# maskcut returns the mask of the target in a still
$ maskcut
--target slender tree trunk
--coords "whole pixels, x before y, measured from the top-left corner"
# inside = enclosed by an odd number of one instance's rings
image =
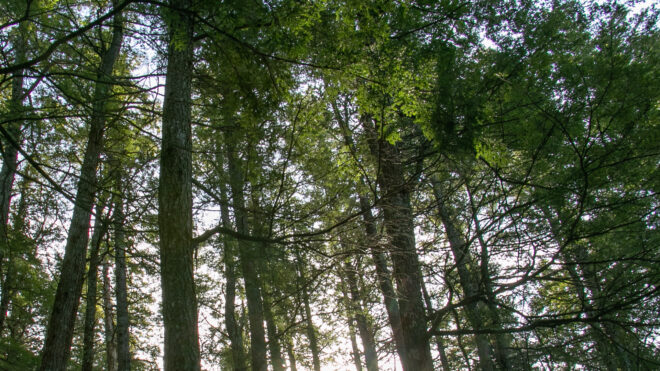
[[[491,323],[493,328],[499,329],[503,328],[498,310],[496,304],[496,297],[489,267],[489,250],[483,236],[477,210],[473,201],[472,194],[468,187],[467,192],[470,203],[473,222],[474,222],[477,239],[481,248],[480,271],[485,294],[487,298],[487,307]],[[512,369],[512,358],[510,354],[511,340],[511,335],[499,332],[494,335],[495,341],[495,357],[501,370],[508,370]]]
[[[290,339],[287,343],[287,351],[289,362],[289,370],[292,371],[297,371],[297,366],[294,349],[293,344],[291,340]]]
[[[361,298],[358,286],[357,278],[355,270],[351,265],[346,262],[344,271],[349,288],[351,308],[355,318],[360,337],[362,341],[367,369],[369,371],[378,371],[378,355],[376,349],[373,331],[373,329],[364,313],[364,310],[361,303]]]
[[[308,283],[305,276],[303,263],[301,257],[298,255],[299,290],[302,296],[305,313],[306,329],[312,355],[314,371],[321,371],[320,360],[320,352],[316,335],[316,330],[312,320],[311,308],[310,306],[309,293],[307,287]]]
[[[387,259],[385,255],[378,245],[378,235],[375,220],[372,213],[370,204],[366,196],[360,195],[359,197],[362,214],[370,252],[375,265],[379,286],[383,295],[384,303],[392,330],[395,344],[399,358],[402,363],[406,354],[405,349],[399,306],[396,298],[396,294],[391,279],[391,275],[387,263]]]
[[[252,370],[257,371],[267,371],[267,357],[264,326],[264,320],[262,298],[260,290],[260,284],[255,262],[257,258],[255,248],[253,243],[244,239],[239,239],[239,257],[245,285],[250,330]],[[237,232],[246,236],[249,232],[248,218],[245,211],[245,201],[243,189],[244,181],[242,167],[232,137],[227,142],[228,165],[230,176],[230,183],[233,199],[233,205]]]
[[[9,214],[12,192],[17,164],[17,148],[10,142],[20,143],[23,111],[23,103],[25,99],[23,69],[13,72],[11,96],[9,103],[9,111],[7,116],[10,120],[7,124],[7,132],[12,138],[3,140],[2,153],[3,162],[0,172],[0,277],[1,281],[0,294],[0,336],[3,331],[12,292],[11,283],[12,279],[11,262],[8,263],[10,267],[6,273],[3,269],[5,257],[10,256],[9,221]],[[19,22],[18,30],[14,44],[15,54],[15,62],[19,64],[25,62],[26,44],[25,46],[26,22]]]
[[[455,263],[459,278],[465,297],[479,297],[483,294],[479,288],[479,283],[471,269],[476,265],[470,253],[468,244],[464,240],[449,210],[444,201],[440,186],[437,181],[433,181],[433,189],[436,200],[438,204],[438,210],[441,221],[445,228]],[[472,301],[465,306],[466,315],[471,325],[474,329],[480,329],[486,326],[487,309],[482,301]],[[476,334],[475,337],[479,356],[480,366],[482,370],[494,370],[495,366],[493,362],[490,342],[486,334]]]
[[[115,340],[115,327],[113,319],[112,302],[112,294],[109,271],[109,264],[105,261],[102,266],[103,284],[103,300],[104,322],[105,343],[106,349],[106,363],[107,371],[117,371],[117,352]]]
[[[117,309],[117,339],[118,371],[126,371],[130,370],[130,364],[131,356],[129,346],[129,328],[130,324],[128,307],[127,292],[127,278],[126,255],[127,242],[125,237],[124,226],[125,218],[124,214],[123,187],[121,164],[117,161],[115,168],[115,194],[113,219],[115,250],[115,286]]]
[[[226,287],[224,312],[225,316],[225,324],[231,345],[233,370],[242,371],[247,370],[246,360],[246,356],[243,344],[242,333],[236,319],[235,301],[236,287],[235,260],[235,242],[227,235],[223,234],[224,258],[225,280]],[[221,222],[224,228],[231,229],[231,223],[229,214],[227,192],[228,194],[226,183],[221,179],[219,183],[221,203]],[[223,155],[221,149],[216,147],[216,160],[219,172],[223,172],[224,166]]]
[[[193,41],[194,15],[192,11],[192,0],[169,1],[171,8],[165,9],[169,38],[165,91],[163,107],[159,195],[159,225],[162,297],[162,307],[164,326],[164,371],[180,371],[201,370],[199,344],[197,302],[195,291],[192,234],[192,157],[191,102],[193,59]]]
[[[97,297],[97,287],[98,267],[100,262],[99,255],[99,250],[101,242],[106,231],[106,224],[102,216],[104,206],[99,202],[96,207],[96,217],[94,225],[94,230],[90,245],[90,250],[89,267],[87,275],[87,285],[85,318],[83,340],[82,371],[93,371],[96,317]]]
[[[360,353],[357,342],[355,328],[355,318],[352,313],[350,300],[348,296],[346,285],[343,279],[342,280],[341,288],[344,304],[346,308],[347,314],[347,321],[349,332],[349,336],[351,341],[352,351],[352,355],[355,366],[357,371],[363,371],[362,364]]]
[[[62,266],[52,312],[47,328],[40,369],[52,371],[64,370],[69,359],[75,321],[84,279],[86,252],[89,238],[90,218],[96,191],[96,174],[100,154],[103,149],[103,139],[106,117],[106,104],[110,97],[112,84],[112,74],[115,62],[118,58],[123,36],[121,14],[117,13],[114,18],[112,40],[109,47],[102,56],[97,76],[98,80],[94,93],[89,135],[77,188],[72,218],[68,234]]]
[[[443,370],[447,371],[451,370],[448,359],[445,352],[444,345],[440,336],[436,336],[436,346],[441,359],[441,363]],[[427,289],[425,284],[422,280],[422,290],[423,296],[427,311],[427,315],[433,312],[433,308],[430,296]]]
[[[379,136],[369,118],[363,118],[362,122],[370,137],[370,147],[373,155],[378,161],[377,165],[380,171],[378,175],[378,182],[382,192],[381,202],[386,232],[389,239],[390,253],[393,264],[393,276],[396,283],[405,350],[402,362],[405,371],[430,371],[434,369],[427,333],[427,326],[421,289],[420,265],[415,243],[414,226],[410,197],[411,190],[404,177],[405,172],[398,148]]]
[[[268,338],[268,343],[273,371],[285,371],[284,361],[282,357],[277,326],[271,307],[271,303],[269,297],[265,294],[265,290],[261,291],[264,292],[263,298],[264,314],[267,328]]]

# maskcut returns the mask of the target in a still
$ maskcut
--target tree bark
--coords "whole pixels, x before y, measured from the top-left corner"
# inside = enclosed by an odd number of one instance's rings
[[[115,327],[113,319],[112,302],[112,294],[109,271],[109,264],[105,261],[102,266],[103,284],[103,300],[104,322],[104,328],[106,352],[106,366],[108,371],[117,371],[117,352],[115,340]]]
[[[112,84],[112,72],[120,51],[123,35],[121,14],[117,13],[114,18],[112,40],[108,49],[103,53],[97,76],[98,81],[95,87],[89,135],[77,188],[72,218],[68,234],[62,266],[52,312],[47,328],[40,369],[52,371],[64,370],[69,359],[75,321],[84,279],[86,250],[89,238],[90,218],[96,191],[96,174],[100,154],[103,149],[103,139],[107,112],[106,104],[110,97]]]
[[[245,349],[244,351],[242,334],[239,326],[236,320],[235,303],[236,286],[235,261],[235,242],[227,235],[223,233],[224,258],[225,280],[226,287],[224,312],[225,316],[225,324],[231,345],[233,370],[242,371],[247,370]],[[219,181],[221,207],[221,222],[224,228],[228,229],[232,228],[228,209],[227,186],[223,180]],[[219,173],[223,171],[224,167],[223,155],[221,149],[216,146],[216,160]]]
[[[2,152],[3,161],[0,173],[0,277],[1,281],[0,294],[0,335],[2,334],[12,293],[11,283],[12,279],[11,262],[9,262],[10,268],[5,272],[3,268],[5,257],[10,254],[9,221],[9,214],[12,192],[17,165],[18,149],[10,142],[20,143],[24,100],[25,99],[23,69],[19,69],[12,74],[12,82],[11,97],[8,105],[9,111],[7,116],[10,120],[7,124],[7,133],[13,138],[3,141]],[[18,27],[15,44],[15,63],[19,64],[25,62],[26,50],[25,40],[26,34],[26,22],[20,22]]]
[[[97,287],[98,267],[100,262],[99,255],[99,250],[102,239],[106,232],[106,224],[102,216],[104,206],[99,201],[96,208],[96,217],[94,225],[94,230],[90,244],[91,246],[89,262],[89,267],[87,275],[87,285],[85,318],[83,340],[82,371],[93,371],[96,317],[97,297]]]
[[[458,274],[460,283],[464,293],[465,297],[475,297],[484,296],[479,287],[479,282],[472,270],[475,266],[474,259],[470,253],[468,244],[462,237],[451,212],[445,204],[440,186],[437,181],[433,181],[432,183],[435,198],[438,204],[438,211],[441,221],[445,228]],[[484,322],[488,315],[486,306],[483,301],[472,301],[465,306],[465,313],[472,328],[477,329],[484,328],[486,324]],[[480,366],[482,370],[494,370],[495,366],[493,362],[491,346],[490,342],[486,334],[476,334],[475,337],[478,351]]]
[[[381,191],[381,206],[383,211],[385,228],[389,241],[389,249],[393,264],[393,277],[396,283],[400,312],[401,326],[405,349],[402,364],[405,371],[430,371],[434,369],[427,333],[427,327],[421,288],[420,266],[415,241],[413,216],[410,201],[411,190],[404,177],[405,173],[399,149],[380,136],[372,125],[372,120],[368,117],[362,117],[362,123],[369,136],[369,143],[372,154],[377,161],[377,166],[379,170],[378,181]]]
[[[263,307],[259,278],[255,263],[256,255],[254,244],[242,238],[239,242],[239,258],[245,284],[250,332],[252,371],[267,371],[267,355],[265,337]],[[245,210],[245,201],[243,189],[244,183],[243,170],[234,143],[234,138],[228,138],[227,143],[228,166],[229,170],[234,212],[236,223],[236,229],[239,234],[245,235],[249,234],[249,227],[247,214]]]
[[[370,252],[375,265],[379,286],[382,294],[390,325],[392,329],[395,345],[399,358],[402,363],[406,354],[405,351],[403,332],[401,325],[401,321],[399,305],[396,298],[396,294],[391,279],[391,275],[387,263],[387,259],[385,255],[378,245],[378,235],[375,220],[372,213],[370,204],[366,196],[360,195],[359,197],[362,214]]]
[[[164,328],[164,371],[178,371],[201,370],[200,359],[197,304],[194,277],[192,230],[192,158],[191,103],[193,58],[193,41],[194,15],[192,11],[192,0],[169,1],[171,8],[165,9],[169,39],[162,125],[162,139],[159,192],[159,221],[162,305]]]
[[[130,324],[127,295],[127,279],[126,252],[127,244],[124,230],[125,226],[124,203],[122,196],[124,194],[121,164],[117,161],[115,168],[115,193],[113,222],[115,242],[115,287],[117,310],[117,324],[116,328],[117,336],[117,358],[119,371],[126,371],[130,370],[130,366],[131,356],[129,346],[129,328]]]
[[[344,270],[350,294],[350,300],[351,308],[355,318],[360,337],[361,338],[364,352],[366,365],[368,371],[378,371],[378,355],[376,350],[373,329],[364,313],[364,310],[361,303],[361,298],[358,286],[357,278],[355,270],[347,261],[345,264]]]

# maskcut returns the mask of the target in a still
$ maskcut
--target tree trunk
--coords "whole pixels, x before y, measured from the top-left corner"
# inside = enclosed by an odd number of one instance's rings
[[[10,254],[9,223],[9,214],[12,192],[16,170],[18,149],[10,143],[20,143],[23,111],[23,103],[25,99],[23,69],[13,72],[11,96],[9,103],[9,111],[7,116],[10,120],[7,124],[7,134],[12,137],[3,141],[2,152],[3,161],[0,173],[0,277],[1,281],[0,294],[0,336],[3,331],[12,292],[11,283],[12,274],[11,269],[11,262],[9,262],[10,267],[6,273],[3,269],[5,257]],[[19,64],[25,62],[26,44],[25,46],[26,21],[19,23],[15,44],[15,62]]]
[[[130,362],[131,358],[129,346],[129,318],[127,294],[127,281],[126,250],[127,246],[124,229],[125,216],[124,215],[124,202],[121,196],[124,194],[121,164],[117,161],[115,168],[115,189],[114,212],[113,217],[115,244],[115,286],[117,310],[117,324],[116,328],[117,336],[117,358],[119,371],[126,371],[130,370]]]
[[[110,97],[112,84],[112,74],[115,62],[118,58],[123,36],[121,13],[116,13],[113,23],[114,29],[110,46],[101,57],[94,94],[88,141],[78,183],[71,223],[69,229],[61,271],[51,316],[47,328],[40,370],[56,371],[65,369],[69,358],[76,316],[81,294],[84,277],[87,246],[89,238],[90,218],[96,191],[96,173],[100,154],[103,149],[103,139],[106,117],[106,104]]]
[[[441,359],[441,363],[443,370],[447,371],[451,370],[448,359],[445,352],[444,345],[440,336],[436,336],[436,346]],[[427,314],[431,314],[433,312],[433,308],[430,296],[427,290],[424,282],[422,280],[422,291],[424,300],[426,307]]]
[[[159,221],[162,303],[164,327],[164,370],[169,371],[201,370],[200,359],[197,304],[194,277],[192,231],[192,158],[191,103],[193,59],[193,27],[192,0],[174,1],[169,3],[173,9],[165,9],[169,38],[165,91],[163,107],[159,195]]]
[[[297,366],[296,361],[295,354],[292,341],[290,339],[287,343],[287,351],[289,362],[289,367],[290,371],[297,371]]]
[[[225,317],[225,324],[231,345],[233,370],[242,371],[247,370],[246,360],[246,356],[243,344],[242,333],[236,320],[235,307],[236,282],[235,265],[235,242],[227,235],[223,233],[224,258],[225,280],[226,286],[224,311]],[[231,223],[228,209],[227,188],[226,183],[221,179],[219,183],[221,207],[221,223],[225,229],[231,229]],[[216,160],[219,173],[223,171],[224,165],[222,151],[216,146]]]
[[[376,350],[373,329],[364,313],[364,310],[361,303],[361,299],[355,269],[346,261],[344,271],[349,288],[351,308],[355,318],[360,337],[362,341],[367,369],[369,371],[378,371],[378,355]]]
[[[479,288],[479,282],[472,270],[475,265],[474,259],[470,253],[468,244],[461,235],[453,216],[444,201],[440,186],[437,181],[433,181],[432,183],[435,198],[438,204],[438,211],[441,221],[445,228],[451,251],[453,255],[461,286],[463,288],[464,296],[468,298],[480,297],[484,295]],[[485,327],[486,323],[484,322],[488,315],[487,310],[483,301],[470,301],[465,307],[465,312],[469,322],[473,329],[477,330]],[[490,342],[486,334],[476,334],[475,337],[479,356],[480,366],[482,370],[494,370],[495,366],[493,362]]]
[[[378,175],[378,182],[381,189],[381,206],[383,211],[385,228],[389,241],[390,254],[393,262],[393,276],[396,283],[400,313],[401,325],[405,349],[402,363],[405,371],[430,371],[434,369],[427,333],[427,327],[421,290],[420,266],[415,243],[414,227],[412,211],[410,203],[410,187],[404,178],[405,173],[400,154],[398,148],[379,136],[375,128],[371,126],[371,118],[363,118],[362,122],[370,138],[370,147],[373,155],[378,161],[377,166],[380,171]]]
[[[404,344],[403,331],[401,327],[401,322],[399,306],[396,298],[396,294],[391,279],[391,275],[387,263],[387,259],[385,255],[378,245],[378,235],[374,218],[372,213],[370,204],[366,196],[360,195],[359,198],[370,252],[375,265],[379,286],[383,295],[383,299],[392,331],[397,353],[402,364],[406,353]]]
[[[307,290],[308,283],[305,276],[303,263],[300,256],[298,258],[299,282],[299,289],[301,293],[305,311],[305,318],[307,335],[309,340],[313,363],[314,371],[321,371],[320,360],[320,354],[317,337],[316,336],[316,330],[312,320],[311,311],[308,288]]]
[[[115,340],[115,328],[113,320],[112,301],[112,296],[109,272],[109,266],[107,262],[104,262],[102,267],[103,283],[103,300],[104,322],[105,343],[106,349],[106,366],[108,371],[117,371],[117,352]]]
[[[245,284],[250,332],[251,348],[252,370],[257,371],[267,371],[267,357],[265,337],[263,307],[258,274],[255,262],[257,256],[253,242],[243,239],[239,239],[239,257]],[[243,189],[244,181],[242,167],[233,140],[236,138],[228,138],[227,143],[227,152],[234,212],[237,232],[242,235],[247,235],[249,231],[248,219],[245,209],[245,201]]]
[[[97,297],[97,281],[99,261],[99,250],[101,242],[106,231],[106,224],[102,216],[104,206],[99,202],[96,208],[96,217],[94,225],[94,232],[92,236],[89,263],[89,267],[87,275],[87,283],[85,321],[84,325],[83,346],[82,371],[93,371],[96,317]]]

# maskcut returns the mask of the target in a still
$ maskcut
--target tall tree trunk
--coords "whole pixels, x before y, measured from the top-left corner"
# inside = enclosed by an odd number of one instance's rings
[[[474,259],[470,253],[468,244],[462,237],[452,214],[446,205],[438,182],[433,180],[432,184],[435,198],[438,204],[438,211],[441,221],[445,228],[458,274],[460,283],[464,293],[465,297],[472,298],[484,296],[479,287],[479,282],[472,270],[475,266]],[[477,330],[486,327],[487,309],[483,301],[479,300],[476,301],[472,300],[465,306],[465,312],[469,322],[473,329]],[[475,337],[479,356],[480,366],[482,370],[494,370],[495,368],[492,357],[491,344],[486,334],[476,334]]]
[[[448,359],[446,355],[444,345],[440,336],[436,336],[436,347],[441,359],[441,363],[443,370],[447,371],[451,370]],[[426,306],[427,314],[431,314],[433,311],[432,301],[425,284],[422,280],[422,290],[424,301]]]
[[[358,286],[356,271],[347,261],[345,264],[344,270],[350,294],[350,302],[354,315],[362,343],[363,347],[367,369],[369,371],[378,371],[378,357],[376,349],[373,331],[373,328],[365,315],[361,302],[361,298]]]
[[[96,174],[100,154],[103,149],[103,139],[107,112],[106,105],[110,98],[114,65],[119,55],[123,36],[121,12],[114,15],[112,41],[101,57],[93,99],[89,136],[78,183],[73,212],[68,234],[62,266],[52,312],[47,328],[40,369],[52,371],[64,370],[68,361],[73,337],[73,332],[84,279],[86,251],[89,239],[90,217],[96,191]]]
[[[503,329],[499,312],[496,305],[496,298],[489,266],[489,250],[483,235],[480,222],[478,216],[478,211],[475,205],[472,194],[467,186],[467,194],[470,202],[472,218],[474,223],[477,239],[481,248],[480,266],[481,280],[487,300],[488,313],[493,328],[498,329]],[[508,370],[513,368],[510,352],[511,342],[511,335],[502,332],[498,332],[494,334],[495,344],[495,357],[501,370]]]
[[[285,371],[284,361],[282,357],[281,349],[279,341],[279,336],[276,322],[272,311],[270,299],[269,297],[262,288],[264,313],[268,336],[268,345],[271,356],[271,364],[274,371]]]
[[[267,371],[267,357],[265,337],[263,307],[258,274],[255,262],[257,257],[254,244],[248,240],[239,239],[239,258],[245,284],[250,332],[252,371]],[[234,143],[235,138],[228,138],[227,143],[228,167],[230,175],[230,185],[232,193],[234,212],[237,232],[242,235],[247,235],[249,231],[248,217],[245,208],[245,201],[243,189],[244,183],[243,170]]]
[[[318,340],[316,334],[316,330],[312,320],[311,307],[309,298],[308,283],[305,276],[304,267],[301,256],[298,256],[299,290],[302,296],[305,314],[306,329],[312,355],[312,359],[314,371],[321,371],[320,360],[320,352],[318,344]]]
[[[100,201],[96,207],[96,215],[90,249],[89,267],[87,275],[87,281],[86,304],[83,341],[82,371],[93,371],[96,317],[97,297],[97,287],[98,267],[100,262],[99,255],[99,250],[101,242],[106,231],[106,223],[102,216],[104,205]]]
[[[25,100],[23,69],[13,72],[11,96],[9,103],[9,111],[7,116],[10,120],[7,124],[7,134],[12,138],[7,138],[3,141],[2,152],[3,163],[0,172],[0,281],[0,296],[0,335],[2,334],[12,292],[11,283],[11,262],[9,262],[10,269],[5,272],[3,268],[5,257],[10,254],[9,225],[9,214],[12,192],[17,164],[18,149],[12,143],[20,143],[24,98]],[[26,36],[26,21],[19,23],[14,45],[15,53],[15,63],[19,64],[25,62],[26,50],[25,40]]]
[[[375,220],[371,211],[370,203],[365,195],[359,195],[362,214],[370,252],[375,265],[379,286],[382,294],[384,303],[392,330],[397,353],[402,364],[406,354],[405,351],[403,332],[401,325],[400,311],[388,266],[387,265],[387,259],[385,255],[378,245],[378,235]]]
[[[118,371],[126,371],[130,370],[130,362],[131,358],[129,346],[129,317],[127,295],[127,279],[126,252],[127,244],[124,229],[125,216],[124,215],[124,200],[121,198],[124,193],[121,165],[117,160],[115,167],[115,194],[113,219],[115,250],[115,286],[117,310],[117,324],[116,328],[117,336]]]
[[[113,319],[112,302],[112,294],[109,271],[109,264],[105,260],[102,267],[103,285],[103,300],[104,322],[104,328],[106,352],[106,366],[108,371],[117,371],[117,352],[115,338],[115,327]]]
[[[289,370],[292,371],[297,371],[297,366],[294,349],[292,341],[289,339],[286,344],[287,344],[287,351],[289,362]]]
[[[355,318],[352,313],[351,304],[350,300],[348,296],[346,284],[340,273],[341,283],[341,288],[344,305],[346,309],[347,315],[347,323],[349,331],[349,337],[351,341],[352,353],[352,357],[357,371],[363,371],[362,364],[360,353],[357,342],[355,328]]]
[[[236,287],[235,260],[235,242],[227,235],[223,233],[224,258],[225,280],[226,287],[224,312],[225,316],[225,324],[231,345],[233,370],[242,371],[247,370],[245,349],[244,351],[242,333],[236,319],[235,301]],[[229,214],[226,182],[220,179],[219,183],[221,207],[221,220],[222,226],[226,229],[231,229],[231,223]],[[220,174],[224,168],[224,157],[220,148],[216,147],[216,161]]]
[[[370,137],[370,148],[379,168],[378,181],[381,191],[381,206],[383,211],[385,228],[389,239],[390,253],[393,264],[393,276],[396,283],[405,351],[402,363],[405,371],[430,371],[434,369],[427,333],[427,325],[421,289],[420,264],[416,249],[413,218],[410,200],[411,190],[404,177],[405,173],[399,149],[380,136],[372,125],[371,119],[366,117],[361,120]]]
[[[195,292],[192,233],[192,158],[191,103],[193,58],[193,41],[194,15],[192,11],[192,0],[170,0],[171,9],[165,9],[169,40],[167,59],[167,67],[163,108],[159,195],[159,221],[162,303],[164,327],[164,367],[165,371],[196,370],[201,369],[199,344],[197,302]]]
[[[264,316],[268,338],[268,346],[271,357],[270,358],[273,371],[284,371],[285,367],[280,344],[280,337],[277,323],[272,308],[273,287],[267,282],[274,282],[270,277],[271,268],[269,252],[273,251],[269,247],[269,243],[264,240],[260,243],[262,252],[255,255],[256,264],[258,265],[263,303]],[[260,220],[255,220],[253,227],[253,232],[255,236],[262,237],[268,236],[270,231],[266,231],[267,224]],[[258,197],[254,192],[252,195],[252,206],[254,210],[262,210]]]

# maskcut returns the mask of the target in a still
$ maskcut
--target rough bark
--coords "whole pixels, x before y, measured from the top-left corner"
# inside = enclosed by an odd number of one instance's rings
[[[192,225],[192,158],[191,103],[193,59],[193,37],[194,17],[191,0],[169,1],[171,8],[165,9],[169,41],[167,57],[167,67],[163,107],[159,194],[159,220],[162,308],[164,327],[164,369],[168,371],[201,370],[200,359],[197,304],[195,290],[193,258]]]
[[[224,311],[225,317],[225,324],[231,345],[233,369],[237,371],[247,370],[246,360],[246,356],[243,344],[242,333],[236,320],[235,307],[236,284],[235,263],[235,245],[231,238],[227,235],[223,233],[224,259],[225,281],[226,286]],[[232,229],[231,224],[228,207],[227,188],[226,184],[222,179],[219,183],[221,207],[221,223],[225,229]],[[218,147],[216,150],[216,158],[218,169],[223,170],[224,166],[222,152]]]
[[[429,371],[434,369],[427,333],[427,326],[421,289],[420,265],[415,243],[414,225],[412,211],[410,202],[411,188],[404,177],[405,171],[398,147],[390,143],[379,135],[373,125],[371,118],[363,117],[362,123],[369,136],[370,149],[379,169],[378,182],[381,192],[381,206],[383,211],[385,228],[389,241],[388,245],[393,264],[393,277],[395,281],[397,290],[402,332],[405,350],[402,364],[405,371]]]
[[[125,214],[124,216],[123,183],[121,166],[118,162],[115,167],[115,195],[113,220],[115,255],[115,287],[117,310],[117,323],[116,327],[117,339],[117,352],[118,370],[122,371],[126,371],[130,370],[130,366],[131,356],[129,346],[129,328],[130,324],[127,295],[127,278],[126,253],[127,243],[124,230]]]
[[[239,242],[239,254],[240,264],[244,279],[247,302],[250,333],[252,370],[257,371],[267,370],[267,355],[265,338],[263,306],[259,278],[255,263],[256,257],[255,247],[253,242],[242,239]],[[245,201],[243,189],[244,181],[242,168],[233,140],[229,139],[227,143],[228,166],[229,170],[236,229],[239,234],[245,235],[249,233],[248,217],[245,208]]]
[[[102,266],[103,288],[103,300],[104,322],[105,345],[106,349],[106,369],[109,371],[117,371],[117,352],[115,338],[115,327],[113,317],[114,317],[112,309],[113,304],[112,301],[112,294],[109,271],[109,264],[105,261]]]
[[[95,334],[96,318],[97,296],[97,287],[98,267],[100,263],[99,252],[100,244],[106,231],[106,224],[102,217],[103,205],[98,203],[96,209],[96,217],[94,225],[94,231],[91,239],[89,259],[89,268],[87,274],[86,306],[83,339],[82,371],[93,371]]]
[[[76,194],[71,222],[69,229],[62,266],[52,312],[47,328],[40,369],[52,371],[64,370],[69,359],[75,321],[84,279],[86,251],[89,239],[90,219],[96,191],[96,174],[100,154],[103,148],[103,140],[106,117],[106,104],[110,97],[112,84],[111,77],[115,62],[118,57],[123,37],[121,13],[117,13],[114,18],[112,41],[101,57],[101,63],[98,70],[90,120],[90,129]]]

